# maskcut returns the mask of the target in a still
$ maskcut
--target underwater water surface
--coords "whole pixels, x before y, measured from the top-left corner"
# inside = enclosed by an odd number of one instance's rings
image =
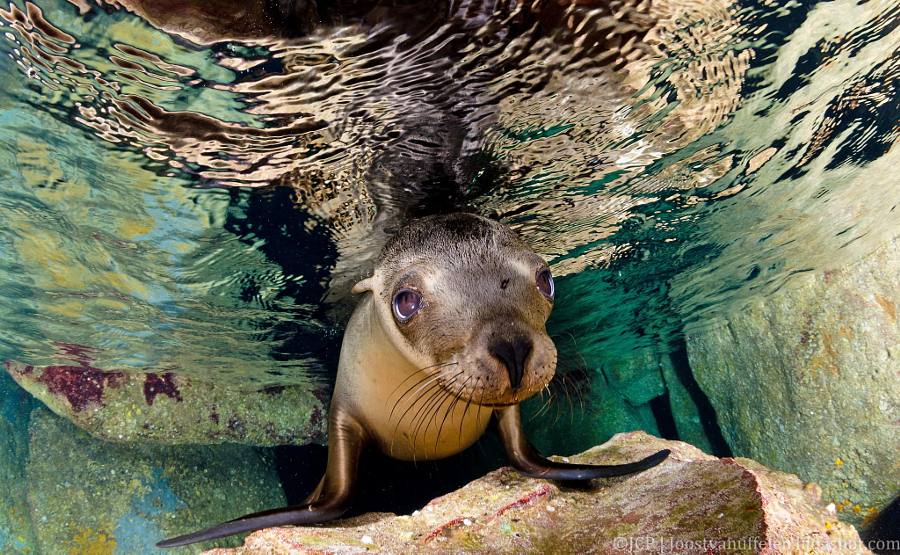
[[[324,9],[316,25],[294,13],[252,21],[254,2],[238,17],[222,12],[192,24],[189,11],[168,20],[147,2],[15,1],[0,5],[0,359],[36,366],[75,364],[135,373],[171,371],[241,387],[331,383],[353,282],[366,276],[385,239],[409,217],[453,210],[473,211],[508,224],[548,260],[557,279],[558,300],[548,327],[561,349],[561,366],[593,368],[643,348],[676,349],[685,331],[710,324],[816,272],[857,259],[900,230],[900,148],[900,5],[890,1],[659,1],[563,8],[531,9],[515,2],[459,3],[377,10],[364,1],[345,11]]]
[[[177,29],[164,32],[125,9],[62,2],[12,3],[3,12],[2,59],[2,268],[5,279],[0,305],[3,358],[38,365],[71,360],[73,350],[88,354],[96,366],[140,372],[167,369],[233,382],[294,383],[327,377],[353,281],[365,275],[385,238],[405,217],[449,209],[471,209],[509,224],[551,262],[561,293],[551,326],[557,333],[576,336],[582,357],[667,342],[688,328],[782,287],[794,275],[858,256],[895,229],[897,188],[891,173],[896,151],[897,6],[890,2],[662,2],[637,6],[620,42],[642,42],[621,52],[588,32],[603,14],[581,13],[582,22],[523,15],[512,5],[481,13],[436,13],[412,36],[389,20],[322,27],[292,38],[197,37]]]

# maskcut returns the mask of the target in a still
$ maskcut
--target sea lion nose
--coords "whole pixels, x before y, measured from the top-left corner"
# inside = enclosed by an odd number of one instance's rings
[[[521,336],[515,336],[512,340],[504,339],[498,339],[491,345],[490,354],[502,362],[506,368],[509,375],[511,388],[514,392],[519,389],[525,372],[525,362],[533,347],[532,343],[527,337]]]

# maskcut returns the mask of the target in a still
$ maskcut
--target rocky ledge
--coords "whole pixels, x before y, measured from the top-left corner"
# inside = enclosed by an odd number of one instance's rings
[[[600,553],[607,554],[670,553],[699,553],[786,554],[793,553],[846,554],[869,553],[852,526],[837,521],[834,507],[822,504],[820,487],[789,474],[772,471],[749,459],[715,458],[686,443],[659,439],[640,432],[616,435],[611,441],[569,459],[580,463],[615,464],[636,460],[667,447],[673,454],[659,466],[631,476],[593,481],[588,487],[526,478],[509,468],[498,469],[452,493],[436,499],[412,515],[372,514],[318,526],[277,528],[258,531],[247,537],[242,548],[209,550],[206,555],[389,553],[432,552],[439,553]]]
[[[132,374],[121,371],[107,371],[82,363],[74,365],[38,367],[6,360],[5,368],[16,382],[58,415],[68,419],[97,438],[120,442],[140,441],[170,444],[211,444],[231,442],[259,446],[317,443],[324,442],[327,418],[327,392],[315,386],[270,387],[259,391],[232,390],[225,386],[193,379],[175,372]]]

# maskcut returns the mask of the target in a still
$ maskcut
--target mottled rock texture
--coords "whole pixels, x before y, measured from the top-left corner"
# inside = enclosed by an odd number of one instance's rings
[[[900,243],[895,239],[852,265],[810,277],[804,285],[780,291],[723,323],[687,334],[688,355],[694,375],[716,409],[722,430],[734,453],[821,484],[825,499],[838,505],[842,519],[865,526],[870,517],[900,493],[900,363],[900,328],[897,311],[900,304]]]
[[[659,356],[659,366],[665,381],[670,408],[679,439],[697,447],[708,454],[714,452],[714,445],[709,436],[709,430],[719,431],[713,414],[704,415],[708,422],[704,422],[704,417],[698,404],[698,397],[704,397],[698,386],[691,377],[690,370],[685,363],[676,368],[675,362],[679,360],[671,354],[667,353]],[[720,435],[716,433],[716,438],[721,443]]]
[[[209,382],[201,382],[173,373],[150,373],[141,375],[105,371],[86,365],[35,367],[14,362],[6,362],[7,371],[23,387],[59,415],[67,418],[96,437],[116,441],[148,441],[171,444],[204,444],[232,442],[259,446],[323,442],[325,436],[327,421],[327,393],[320,389],[296,386],[270,388],[259,391],[234,390]]]
[[[772,471],[746,459],[716,459],[685,443],[658,439],[641,432],[617,435],[609,442],[570,459],[579,462],[610,464],[638,459],[666,447],[673,451],[669,459],[657,467],[632,476],[593,481],[588,488],[571,488],[555,482],[525,478],[509,468],[500,469],[432,502],[412,515],[371,514],[322,526],[268,529],[249,535],[243,548],[211,550],[208,555],[359,553],[574,553],[629,554],[648,553],[695,554],[867,553],[852,526],[840,523],[819,501],[820,490],[813,484],[804,484],[795,476]]]
[[[28,509],[25,476],[25,462],[28,452],[28,423],[32,402],[31,397],[14,383],[8,376],[0,375],[0,553],[7,555],[20,555],[36,553],[36,541],[34,536],[30,513]]]
[[[30,515],[35,525],[39,553],[46,555],[66,555],[81,554],[114,555],[164,553],[171,555],[197,553],[198,546],[164,551],[153,546],[160,539],[197,529],[204,523],[231,518],[236,513],[245,513],[283,504],[285,499],[272,464],[254,448],[235,445],[175,446],[114,443],[96,439],[44,408],[32,411],[30,430],[31,442],[26,470]],[[205,543],[206,547],[240,544],[239,538]]]

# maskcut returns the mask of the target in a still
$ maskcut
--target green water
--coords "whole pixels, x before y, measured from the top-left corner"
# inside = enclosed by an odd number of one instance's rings
[[[411,213],[434,211],[430,198],[447,194],[448,204],[501,218],[550,260],[562,289],[551,326],[555,333],[575,336],[587,360],[676,341],[682,330],[779,288],[796,274],[857,256],[885,237],[896,224],[887,169],[894,164],[892,119],[895,40],[891,4],[852,5],[842,18],[832,4],[791,5],[777,9],[726,3],[654,7],[661,20],[648,55],[620,70],[577,63],[578,51],[526,33],[467,46],[452,66],[425,56],[433,44],[355,51],[368,38],[350,28],[292,41],[221,42],[197,48],[122,10],[93,10],[81,17],[70,3],[40,3],[46,24],[20,24],[9,11],[3,39],[2,148],[2,269],[8,278],[0,303],[4,358],[37,365],[66,363],[65,344],[90,348],[97,367],[138,371],[169,369],[236,382],[290,383],[322,379],[342,329],[333,307],[346,308],[348,284],[365,274],[386,233]],[[444,184],[412,180],[413,194],[396,194],[405,137],[418,134],[459,156],[457,167],[443,158],[409,163],[423,173],[443,175]],[[392,172],[395,182],[377,183],[366,164],[374,160]],[[475,61],[487,68],[495,58],[501,69],[483,77],[463,77]],[[527,39],[531,50],[513,65],[501,63]],[[455,131],[450,137],[426,137],[435,127]],[[448,106],[464,117],[435,114]],[[406,86],[431,76],[436,84]],[[454,77],[463,81],[440,97]]]

